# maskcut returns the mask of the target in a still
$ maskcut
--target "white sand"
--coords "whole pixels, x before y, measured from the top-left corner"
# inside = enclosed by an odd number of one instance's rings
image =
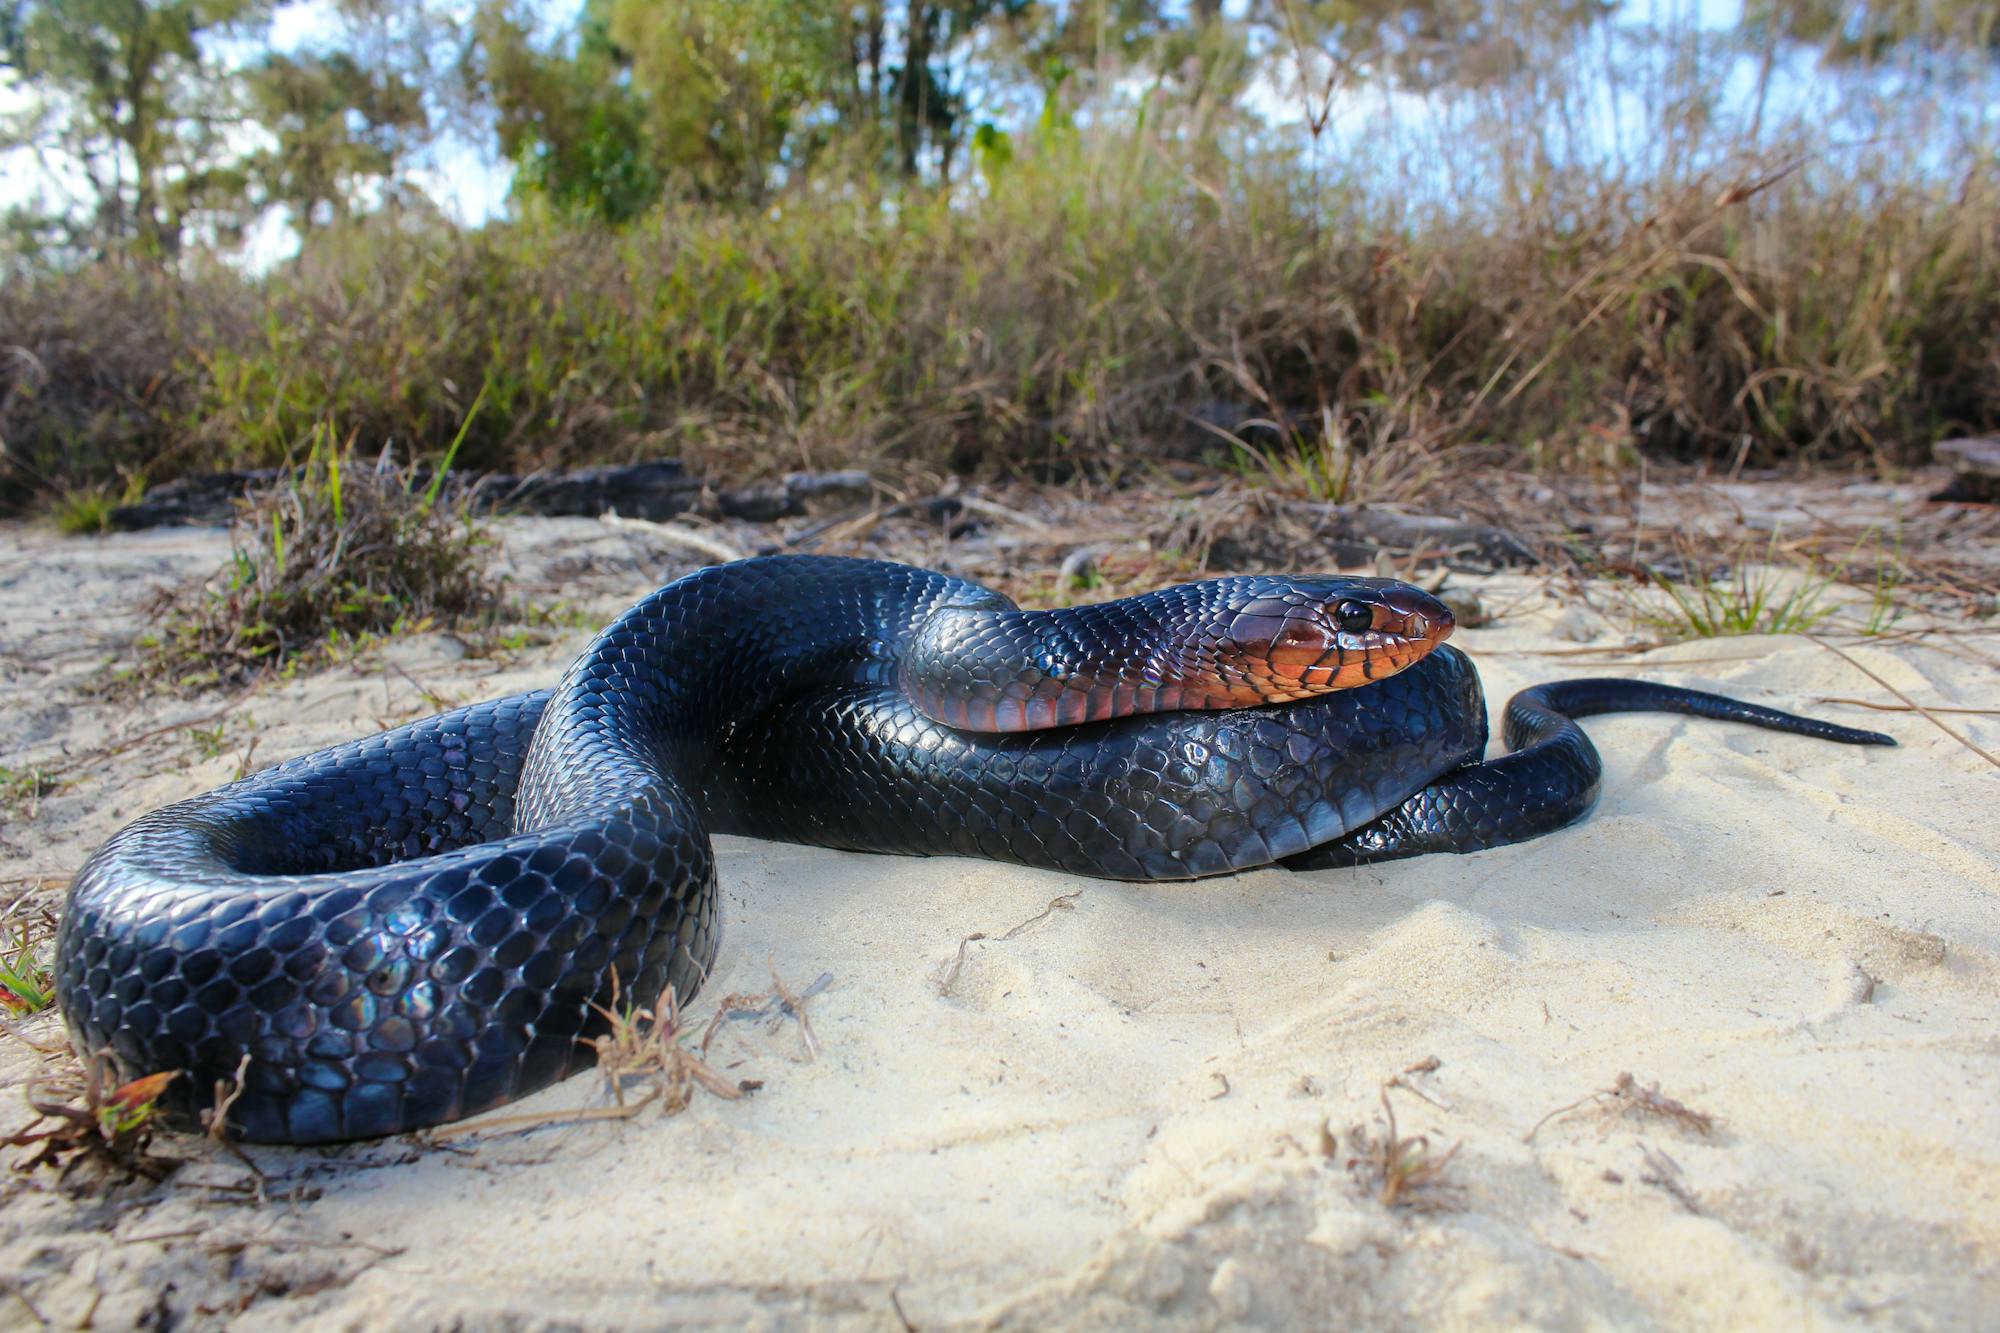
[[[1826,648],[1789,636],[1689,643],[1645,655],[1644,674],[1893,732],[1902,748],[1868,751],[1688,719],[1633,714],[1588,724],[1607,762],[1603,801],[1587,823],[1526,846],[1345,872],[1266,871],[1180,886],[1109,883],[968,861],[883,858],[724,839],[725,942],[696,1021],[725,993],[832,977],[808,1007],[821,1054],[808,1061],[796,1024],[734,1021],[717,1037],[715,1063],[764,1087],[739,1103],[700,1096],[686,1113],[423,1144],[408,1139],[331,1151],[251,1150],[284,1202],[252,1207],[202,1188],[246,1173],[198,1143],[168,1145],[191,1160],[167,1185],[73,1201],[42,1180],[0,1186],[0,1321],[13,1323],[22,1297],[54,1324],[125,1328],[153,1308],[253,1327],[656,1327],[666,1323],[916,1325],[1974,1326],[2000,1317],[2000,773],[1918,717],[1813,701],[1890,696]],[[258,764],[427,711],[415,684],[463,701],[547,682],[584,638],[578,631],[497,670],[436,635],[368,662],[258,691],[232,710],[217,758],[170,734],[96,764],[4,831],[10,876],[67,873],[98,840],[144,809],[233,775],[253,734]],[[111,594],[163,562],[199,568],[220,545],[188,533],[73,544],[9,528],[0,588],[11,689],[61,692],[92,659],[50,654],[117,631]],[[1518,577],[1483,581],[1489,606],[1526,601],[1496,626],[1460,632],[1496,701],[1533,680],[1610,670],[1554,631],[1565,611]],[[2000,632],[1849,649],[1924,704],[2000,709]],[[219,705],[39,705],[16,695],[0,728],[0,765],[44,761]],[[1438,1181],[1385,1208],[1367,1141],[1380,1142],[1384,1081],[1435,1059],[1390,1092],[1401,1131],[1458,1151]],[[1712,1134],[1605,1098],[1535,1124],[1627,1072],[1715,1120]],[[538,1112],[601,1103],[602,1083],[588,1074],[511,1108]],[[588,553],[601,530],[551,524],[539,559]],[[1989,750],[2000,750],[2000,716],[1946,719]],[[0,1073],[18,1083],[30,1062],[19,1042],[0,1037]],[[83,605],[105,623],[62,630]]]

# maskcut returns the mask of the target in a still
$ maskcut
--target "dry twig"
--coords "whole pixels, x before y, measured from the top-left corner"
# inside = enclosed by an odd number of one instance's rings
[[[1640,1085],[1631,1073],[1620,1071],[1610,1088],[1596,1090],[1575,1101],[1548,1112],[1523,1136],[1523,1143],[1529,1143],[1549,1121],[1587,1104],[1602,1103],[1608,1099],[1616,1103],[1621,1111],[1631,1111],[1676,1122],[1705,1136],[1711,1135],[1715,1118],[1661,1092],[1657,1081],[1650,1086]]]

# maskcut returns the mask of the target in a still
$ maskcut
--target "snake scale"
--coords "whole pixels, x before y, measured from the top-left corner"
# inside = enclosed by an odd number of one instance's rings
[[[832,557],[771,557],[706,568],[654,592],[600,633],[553,689],[473,705],[289,761],[139,818],[103,845],[74,880],[57,945],[58,998],[79,1051],[107,1051],[124,1077],[179,1069],[164,1106],[185,1122],[243,1067],[230,1124],[247,1140],[312,1143],[389,1134],[477,1114],[560,1079],[587,1063],[616,982],[626,1003],[692,997],[719,947],[713,833],[735,833],[871,852],[964,855],[1133,881],[1183,879],[1278,863],[1305,868],[1496,846],[1561,828],[1596,800],[1600,761],[1573,717],[1630,708],[1686,712],[1863,745],[1890,739],[1688,690],[1627,681],[1580,680],[1523,690],[1507,707],[1507,756],[1482,763],[1488,730],[1479,679],[1466,657],[1441,643],[1453,626],[1444,604],[1408,585],[1349,577],[1263,576],[1210,580],[1098,605],[1027,613],[980,585],[908,566]]]

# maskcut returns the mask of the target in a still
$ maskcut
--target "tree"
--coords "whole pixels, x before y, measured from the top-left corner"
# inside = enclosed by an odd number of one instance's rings
[[[1057,8],[1027,0],[908,0],[891,11],[887,0],[586,0],[575,31],[554,41],[537,35],[521,0],[482,0],[467,71],[495,109],[501,146],[521,167],[523,185],[567,206],[622,220],[667,193],[711,201],[758,202],[780,183],[799,178],[826,147],[842,142],[903,179],[950,179],[956,152],[970,136],[969,89],[997,58],[976,48],[981,30]]]
[[[176,253],[188,228],[203,211],[240,199],[243,181],[226,138],[234,116],[229,77],[208,47],[215,37],[252,32],[267,19],[275,0],[16,0],[1,27],[17,77],[36,100],[32,109],[0,130],[0,143],[55,155],[82,178],[90,197],[78,240],[104,247],[128,244],[151,256]]]
[[[1338,82],[1383,81],[1417,91],[1500,84],[1528,72],[1550,44],[1575,35],[1611,14],[1614,0],[1251,0],[1249,20],[1278,32],[1286,45],[1315,49],[1329,62]]]
[[[250,154],[245,164],[250,178],[261,187],[261,203],[286,207],[297,230],[304,236],[325,222],[345,222],[364,181],[392,181],[398,176],[405,135],[428,127],[421,89],[392,71],[363,68],[350,53],[338,51],[326,55],[268,55],[247,74],[250,100],[255,118],[272,134],[273,145]]]

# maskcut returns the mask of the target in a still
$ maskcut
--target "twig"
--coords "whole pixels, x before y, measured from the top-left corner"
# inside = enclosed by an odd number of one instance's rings
[[[1815,635],[1807,633],[1804,637],[1838,656],[1887,690],[1899,700],[1947,735],[1994,767],[2000,770],[2000,760],[1946,724],[1931,710],[1917,702],[1844,650]]]
[[[1385,1086],[1401,1088],[1419,1097],[1439,1109],[1449,1113],[1455,1110],[1449,1103],[1431,1094],[1410,1080],[1410,1075],[1432,1073],[1441,1067],[1441,1061],[1434,1055],[1408,1066],[1389,1080]]]
[[[940,995],[948,997],[962,970],[970,943],[987,939],[1011,940],[1059,910],[1071,910],[1083,891],[1079,890],[1055,897],[1037,914],[1019,923],[998,937],[994,937],[985,932],[975,932],[961,938],[954,958],[939,974],[937,982]]]
[[[998,938],[1003,941],[1012,939],[1024,932],[1034,925],[1048,918],[1057,910],[1072,910],[1075,902],[1082,894],[1082,890],[1076,890],[1053,899],[1036,915],[1023,921],[1010,929]]]
[[[684,527],[635,518],[621,517],[613,508],[600,516],[601,523],[616,529],[645,533],[669,544],[679,545],[706,555],[715,561],[728,562],[744,559],[745,553],[725,541]]]
[[[1678,1122],[1706,1136],[1713,1132],[1715,1118],[1661,1092],[1657,1081],[1649,1086],[1639,1084],[1635,1077],[1627,1071],[1620,1071],[1610,1088],[1598,1089],[1572,1102],[1548,1112],[1523,1136],[1523,1143],[1531,1143],[1541,1128],[1551,1120],[1587,1104],[1608,1099],[1621,1103],[1625,1108]]]
[[[664,1093],[661,1088],[655,1087],[644,1097],[634,1102],[604,1107],[586,1107],[573,1110],[508,1115],[443,1127],[430,1132],[430,1142],[441,1144],[455,1138],[487,1132],[514,1132],[569,1122],[630,1119]]]
[[[1684,1181],[1681,1167],[1670,1157],[1642,1142],[1640,1143],[1650,1174],[1640,1176],[1641,1182],[1663,1189],[1692,1214],[1698,1216],[1703,1215],[1703,1209]]]
[[[978,496],[959,494],[953,497],[965,509],[1018,524],[1040,535],[1053,536],[1056,530],[1040,519],[1026,513]]]
[[[804,997],[793,991],[776,971],[774,957],[766,957],[774,985],[774,989],[785,1009],[792,1013],[799,1023],[803,1043],[809,1059],[817,1059],[819,1047],[806,1010]]]
[[[177,731],[202,726],[225,719],[230,711],[229,706],[210,714],[156,727],[80,755],[62,765],[46,770],[45,775],[50,777],[74,771],[85,766],[116,756],[148,740]]]

